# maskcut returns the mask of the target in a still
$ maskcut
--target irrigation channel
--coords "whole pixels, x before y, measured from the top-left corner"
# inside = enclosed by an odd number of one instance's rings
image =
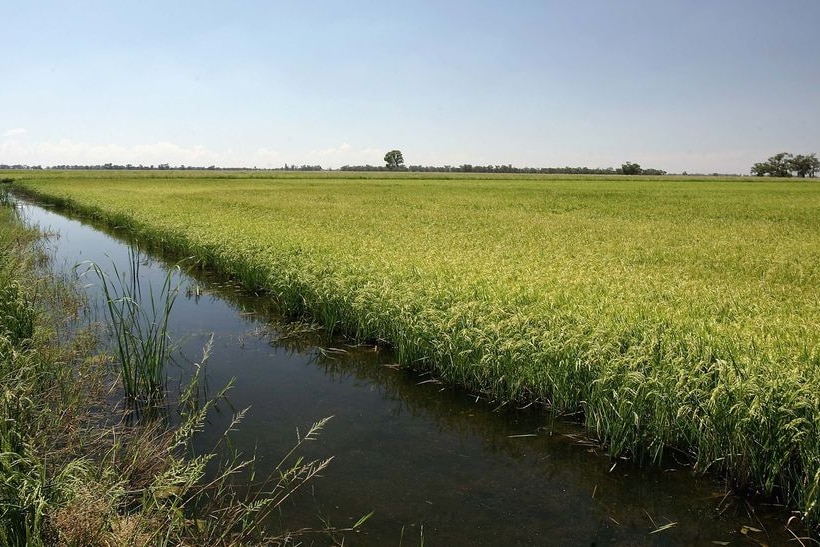
[[[215,342],[207,369],[207,383],[214,391],[236,378],[228,397],[236,409],[251,408],[232,438],[235,448],[258,455],[258,471],[275,464],[294,443],[297,431],[326,416],[334,416],[316,443],[309,443],[307,457],[335,456],[328,470],[283,510],[282,521],[291,528],[320,525],[317,514],[336,527],[350,526],[364,514],[375,512],[360,532],[345,537],[345,545],[642,545],[647,544],[794,545],[793,536],[783,527],[790,514],[785,509],[728,495],[725,486],[715,478],[696,477],[690,469],[673,465],[640,467],[625,460],[611,460],[602,449],[584,439],[584,429],[570,420],[553,420],[544,409],[520,409],[491,403],[395,366],[389,351],[353,346],[343,340],[328,340],[319,333],[292,334],[275,314],[269,297],[249,295],[212,273],[199,271],[181,276],[182,287],[170,320],[170,332],[181,345],[169,370],[170,386],[186,375],[186,364],[198,360],[211,334]],[[104,268],[127,270],[130,245],[113,232],[29,203],[18,204],[26,220],[52,233],[53,263],[58,274],[71,275],[78,263],[91,260]],[[182,257],[151,257],[144,260],[140,270],[142,281],[160,287],[170,266]],[[223,405],[196,442],[207,450],[230,421],[231,411]],[[317,535],[315,545],[329,544],[331,540]]]

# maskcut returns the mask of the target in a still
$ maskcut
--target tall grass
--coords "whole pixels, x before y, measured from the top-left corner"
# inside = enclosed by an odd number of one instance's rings
[[[165,395],[165,367],[170,358],[171,348],[168,326],[168,321],[179,290],[179,283],[174,281],[180,271],[179,265],[168,271],[160,288],[155,290],[153,284],[148,284],[148,295],[143,295],[140,267],[143,257],[138,249],[131,247],[129,251],[128,269],[122,272],[114,262],[111,266],[113,275],[109,275],[98,263],[86,264],[87,269],[82,275],[92,273],[100,283],[105,302],[108,326],[112,332],[125,395],[133,401],[141,403],[157,402]]]
[[[37,455],[42,446],[50,440],[50,436],[38,437],[43,429],[51,430],[59,420],[45,408],[62,397],[58,385],[67,379],[65,372],[48,364],[37,351],[41,344],[36,335],[37,312],[33,300],[32,286],[21,273],[33,267],[33,257],[25,250],[36,235],[20,226],[14,210],[3,205],[0,209],[0,489],[0,543],[7,545],[39,545],[47,527],[44,508],[60,499],[64,492],[62,478],[72,476],[80,465],[63,467],[59,476],[52,476],[51,471]]]
[[[554,177],[304,176],[164,174],[22,173],[14,184],[128,231],[136,237],[190,256],[239,278],[249,288],[266,290],[290,314],[311,316],[329,328],[360,338],[390,342],[402,362],[438,374],[442,379],[501,399],[538,401],[560,412],[579,413],[615,454],[628,454],[647,461],[659,461],[669,449],[689,456],[698,467],[726,474],[738,488],[777,496],[820,523],[820,398],[820,185],[813,182],[762,182],[749,180]]]

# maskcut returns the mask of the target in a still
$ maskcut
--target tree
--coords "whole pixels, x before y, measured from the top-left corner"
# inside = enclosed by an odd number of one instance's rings
[[[796,172],[797,176],[803,178],[807,177],[814,178],[818,170],[820,170],[820,159],[816,158],[816,154],[813,153],[808,155],[795,155],[790,162],[790,169]]]
[[[784,152],[770,157],[766,162],[756,163],[751,169],[752,174],[759,176],[769,175],[773,177],[790,177],[793,166],[792,164],[793,158],[792,154]]]
[[[397,150],[392,150],[387,152],[384,158],[384,160],[388,169],[397,169],[403,167],[404,161],[401,151]]]
[[[792,168],[791,162],[792,158],[792,154],[783,152],[771,157],[768,161],[771,167],[771,175],[778,177],[790,177]]]
[[[621,173],[625,175],[640,175],[642,172],[642,168],[638,163],[627,162],[621,165]]]
[[[766,162],[758,162],[753,165],[751,169],[751,174],[756,176],[761,177],[767,174],[770,174],[770,165]]]

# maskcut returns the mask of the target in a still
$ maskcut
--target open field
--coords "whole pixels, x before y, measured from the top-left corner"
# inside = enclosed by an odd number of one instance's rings
[[[10,173],[19,187],[133,231],[140,238],[199,257],[205,264],[236,275],[249,287],[269,290],[290,314],[309,314],[327,326],[361,338],[390,341],[402,362],[433,371],[447,381],[506,400],[543,402],[565,412],[582,411],[589,428],[611,444],[612,451],[657,461],[670,446],[688,452],[700,468],[726,472],[737,486],[782,496],[816,523],[820,518],[820,225],[820,184],[814,182],[702,179],[607,178],[323,174],[297,175],[203,172],[27,172]]]

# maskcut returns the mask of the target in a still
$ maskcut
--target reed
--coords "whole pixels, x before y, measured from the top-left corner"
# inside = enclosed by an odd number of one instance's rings
[[[168,331],[168,321],[180,287],[178,283],[179,265],[168,271],[160,288],[156,290],[149,283],[147,294],[143,294],[140,265],[144,258],[138,249],[129,248],[128,270],[121,271],[116,264],[111,264],[112,275],[108,274],[98,263],[85,263],[86,270],[80,275],[93,274],[99,283],[104,297],[107,316],[107,325],[112,333],[113,342],[121,372],[121,378],[126,397],[133,401],[141,404],[157,402],[164,397],[166,376],[165,370],[172,348]]]

